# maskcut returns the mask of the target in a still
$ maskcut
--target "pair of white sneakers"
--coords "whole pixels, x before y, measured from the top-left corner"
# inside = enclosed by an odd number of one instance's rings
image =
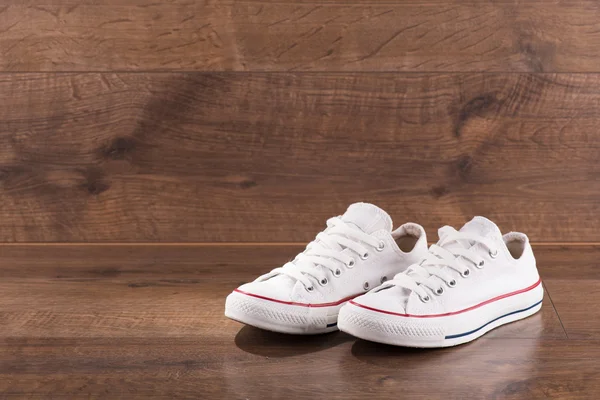
[[[438,230],[439,242],[428,249],[425,231],[419,224],[407,223],[394,230],[390,216],[383,210],[371,204],[357,203],[350,206],[343,216],[329,219],[326,228],[292,261],[236,289],[227,297],[225,315],[230,318],[266,330],[294,334],[315,334],[341,330],[359,338],[382,343],[412,347],[448,347],[472,341],[498,326],[530,316],[542,308],[543,289],[529,241],[525,234],[513,232],[503,235],[494,223],[484,217],[475,217],[458,231],[447,225]]]

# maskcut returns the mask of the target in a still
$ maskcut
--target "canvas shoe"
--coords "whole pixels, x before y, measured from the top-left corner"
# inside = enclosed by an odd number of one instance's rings
[[[292,261],[233,291],[226,299],[225,316],[249,325],[272,331],[296,334],[316,334],[337,330],[337,319],[340,308],[348,301],[383,283],[427,255],[426,233],[421,226],[413,223],[406,223],[394,231],[391,218],[385,211],[371,204],[357,203],[350,206],[343,216],[331,218],[327,222],[327,228],[322,232]]]
[[[453,346],[474,340],[494,328],[529,316],[539,311],[542,305],[543,289],[529,241],[525,234],[512,232],[503,236],[495,224],[484,217],[476,217],[458,231],[448,225],[439,230],[440,241],[431,247],[426,258],[379,287],[364,295],[356,298],[343,307],[339,316],[339,329],[362,339],[389,344],[413,347],[440,347]]]

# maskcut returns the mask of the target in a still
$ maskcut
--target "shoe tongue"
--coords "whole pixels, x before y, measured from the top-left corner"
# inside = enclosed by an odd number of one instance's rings
[[[460,230],[460,232],[467,233],[471,233],[485,237],[492,238],[497,238],[502,236],[501,232],[497,225],[488,219],[480,216],[477,216],[463,226]]]
[[[379,230],[384,229],[391,233],[393,226],[391,217],[382,209],[372,204],[366,203],[353,203],[347,210],[342,217],[343,221],[353,224],[363,231],[369,234]]]

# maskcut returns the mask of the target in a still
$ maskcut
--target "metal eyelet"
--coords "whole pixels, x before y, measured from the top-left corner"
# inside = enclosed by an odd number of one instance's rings
[[[483,261],[482,259],[477,266],[477,267],[481,269],[482,268],[484,267],[485,263],[484,259]]]
[[[438,295],[442,295],[444,292],[444,291],[443,287],[440,286],[436,291],[435,293]]]
[[[452,280],[448,282],[447,283],[448,286],[451,287],[451,288],[456,286],[456,280],[452,279],[454,280]]]
[[[420,300],[424,303],[426,303],[430,301],[430,297],[428,296],[424,296],[426,297],[420,297]]]
[[[461,274],[461,275],[463,278],[467,278],[470,274],[470,269],[468,269],[464,270]]]
[[[314,286],[308,286],[310,287],[306,287],[306,289],[308,292],[312,292],[314,290]]]
[[[341,271],[340,269],[336,269],[334,272],[334,276],[339,277],[341,275]]]
[[[380,281],[382,284],[388,280],[387,276],[382,276]]]
[[[369,284],[366,280],[363,285],[364,290],[368,290],[369,288]]]
[[[369,258],[369,254],[370,253],[366,252],[360,256],[362,260],[365,260]]]
[[[355,264],[355,260],[353,259],[352,259],[346,264],[348,268],[353,268]]]
[[[376,249],[380,252],[384,250],[385,246],[385,242],[384,241],[380,241]]]
[[[498,255],[498,250],[495,250],[493,253],[490,249],[489,254],[489,256],[493,259],[495,259]]]
[[[325,278],[321,280],[320,283],[323,287],[324,286],[328,284],[328,280]]]

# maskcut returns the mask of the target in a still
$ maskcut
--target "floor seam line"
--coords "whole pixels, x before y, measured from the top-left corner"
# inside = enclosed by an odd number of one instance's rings
[[[547,294],[553,308],[558,318],[564,333],[567,340],[569,340],[569,337],[567,332],[565,328],[559,313],[552,299],[549,291],[546,284],[543,284],[543,286]]]

